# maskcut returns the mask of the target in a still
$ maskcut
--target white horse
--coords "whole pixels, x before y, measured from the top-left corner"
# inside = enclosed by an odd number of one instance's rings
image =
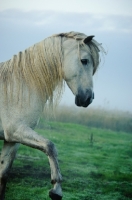
[[[92,79],[93,75],[96,71],[99,64],[99,51],[105,52],[101,45],[93,39],[93,36],[86,36],[85,34],[74,32],[70,32],[68,33],[63,33],[52,36],[29,48],[22,52],[20,52],[12,58],[12,59],[0,64],[0,139],[5,141],[1,152],[0,163],[0,200],[4,200],[5,189],[9,170],[11,167],[20,143],[27,146],[38,149],[46,154],[49,160],[51,171],[51,182],[53,186],[49,193],[51,200],[57,200],[62,199],[62,193],[61,184],[62,178],[58,164],[56,148],[52,142],[38,134],[34,130],[42,112],[45,104],[49,103],[50,105],[57,101],[58,98],[61,94],[63,83],[65,81],[75,96],[75,105],[80,106],[87,107],[92,101],[94,97],[93,88],[93,81]]]

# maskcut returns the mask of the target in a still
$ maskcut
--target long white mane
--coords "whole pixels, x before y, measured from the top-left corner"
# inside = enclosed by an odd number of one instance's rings
[[[79,41],[79,46],[84,45],[83,41],[87,36],[82,33],[72,32],[67,33],[63,33],[51,36],[40,42],[30,47],[24,51],[17,54],[19,55],[14,55],[12,59],[0,64],[0,82],[4,85],[5,91],[10,85],[10,89],[13,90],[13,80],[17,81],[16,82],[18,95],[20,89],[21,91],[25,82],[29,86],[29,90],[35,89],[40,96],[45,99],[53,99],[53,96],[57,99],[61,96],[64,81],[63,80],[63,53],[62,44],[64,37],[65,39],[72,38]],[[90,52],[92,56],[94,65],[94,74],[98,68],[99,62],[99,51],[105,52],[101,45],[94,40],[89,43]],[[57,86],[56,95],[53,95],[53,92]]]

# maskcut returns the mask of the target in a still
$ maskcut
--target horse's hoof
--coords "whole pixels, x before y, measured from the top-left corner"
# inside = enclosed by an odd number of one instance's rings
[[[61,196],[57,194],[53,193],[52,189],[49,193],[49,197],[53,200],[62,200],[62,196]]]

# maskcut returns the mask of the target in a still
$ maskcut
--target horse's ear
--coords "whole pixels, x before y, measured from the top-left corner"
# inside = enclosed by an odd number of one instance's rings
[[[96,37],[94,36],[88,36],[88,37],[84,39],[84,43],[87,44],[91,41],[93,37]]]

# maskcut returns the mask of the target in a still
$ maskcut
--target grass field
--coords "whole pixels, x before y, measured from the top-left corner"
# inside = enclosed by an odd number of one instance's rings
[[[60,167],[63,177],[63,182],[62,184],[64,200],[128,200],[132,199],[132,134],[123,132],[116,132],[108,130],[96,128],[88,128],[87,126],[69,123],[47,122],[43,129],[36,129],[37,132],[54,142],[58,150]],[[51,187],[50,180],[50,171],[47,157],[41,152],[21,145],[16,159],[14,162],[10,175],[6,191],[6,200],[49,200],[48,191]],[[2,144],[2,141],[0,141],[0,148]]]

